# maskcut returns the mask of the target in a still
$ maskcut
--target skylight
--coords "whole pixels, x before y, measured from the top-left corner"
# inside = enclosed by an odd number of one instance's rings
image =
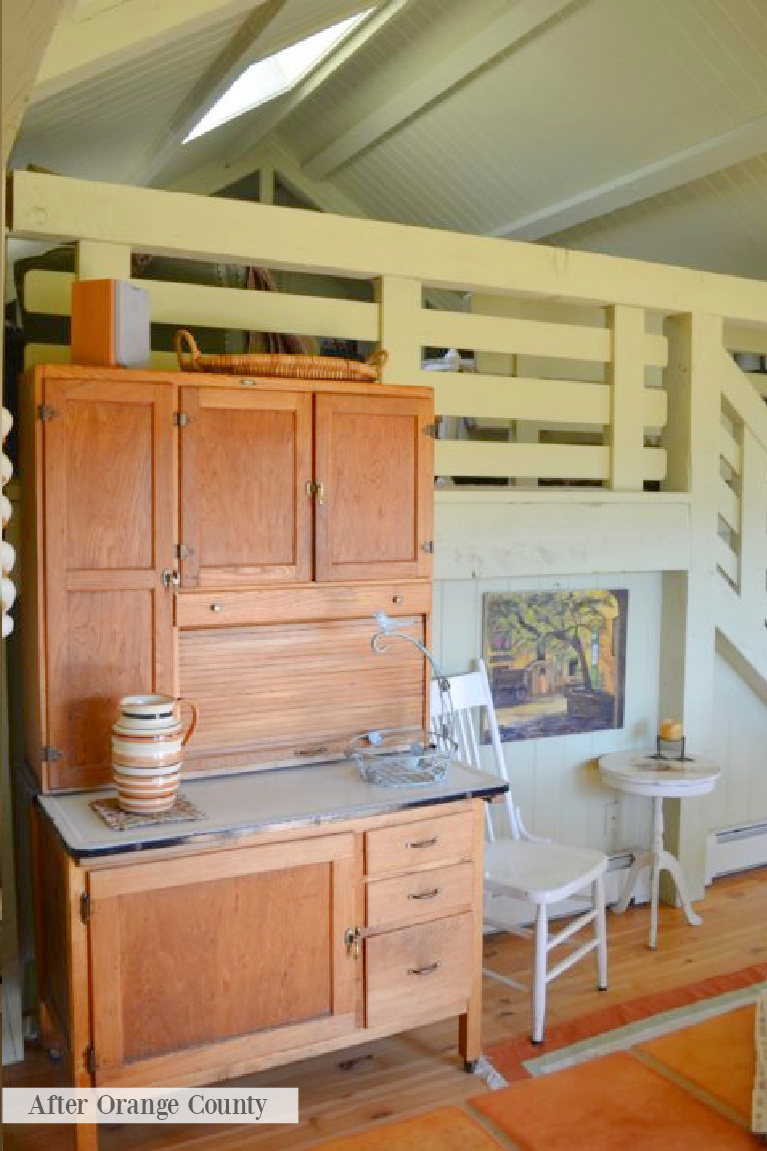
[[[273,99],[291,88],[316,65],[374,9],[370,8],[307,37],[284,49],[249,66],[232,84],[185,138],[184,143],[196,138],[250,110]]]

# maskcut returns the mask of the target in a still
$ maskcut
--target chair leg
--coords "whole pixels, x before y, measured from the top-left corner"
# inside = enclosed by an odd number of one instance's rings
[[[535,1044],[540,1043],[543,1039],[546,1004],[547,981],[546,981],[548,930],[547,904],[539,904],[537,907],[534,942],[534,965],[532,995],[532,1010],[533,1016],[532,1039]]]
[[[604,887],[604,880],[601,874],[592,884],[593,903],[597,914],[595,921],[595,933],[597,941],[597,959],[598,989],[603,990],[607,989],[608,984],[607,977],[607,941],[606,918]]]

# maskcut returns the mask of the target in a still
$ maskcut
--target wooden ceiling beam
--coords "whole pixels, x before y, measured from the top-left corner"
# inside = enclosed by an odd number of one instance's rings
[[[5,0],[2,6],[2,149],[4,166],[15,140],[25,109],[30,101],[37,76],[58,21],[66,17],[73,6],[73,0]]]
[[[57,27],[42,62],[31,100],[35,102],[46,99],[119,66],[123,66],[153,48],[161,47],[175,37],[202,29],[241,12],[243,16],[267,0],[161,0],[125,0],[112,6],[94,9],[92,5],[78,8],[71,17]]]
[[[532,241],[547,237],[689,183],[767,152],[767,113],[753,120],[627,173],[613,180],[602,183],[533,213],[519,217],[496,228],[489,234],[498,237]]]
[[[325,83],[355,54],[376,35],[408,4],[411,0],[389,0],[367,19],[351,34],[316,68],[300,83],[282,97],[273,101],[267,110],[260,110],[254,129],[248,127],[249,118],[242,119],[244,128],[240,143],[246,145],[232,156],[234,163],[272,132],[298,107]]]
[[[268,0],[252,13],[225,46],[207,70],[193,85],[174,114],[170,122],[160,124],[154,137],[143,151],[142,157],[129,174],[128,183],[145,184],[158,172],[181,144],[186,136],[229,87],[258,56],[258,43],[265,30],[286,6],[288,0]]]
[[[576,5],[580,0],[520,0],[514,7],[482,28],[478,33],[423,73],[416,81],[399,91],[372,113],[356,123],[303,164],[306,174],[315,179],[326,178],[401,124],[426,108],[473,74],[479,71]]]

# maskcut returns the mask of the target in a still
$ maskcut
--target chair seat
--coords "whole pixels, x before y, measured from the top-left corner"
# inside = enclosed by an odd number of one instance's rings
[[[607,858],[602,852],[585,848],[572,847],[555,843],[542,843],[510,839],[500,839],[484,845],[484,877],[486,890],[491,892],[497,887],[497,892],[538,903],[555,903],[567,898],[591,882],[606,870]]]

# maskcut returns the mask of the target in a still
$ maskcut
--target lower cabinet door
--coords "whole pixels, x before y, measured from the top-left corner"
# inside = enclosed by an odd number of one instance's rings
[[[431,1019],[437,1019],[465,1011],[471,988],[473,914],[469,912],[368,937],[365,942],[366,986],[366,1025],[370,1028],[391,1025],[392,1030],[403,1029]]]
[[[362,879],[355,873],[352,834],[344,833],[300,841],[234,849],[94,871],[89,874],[93,1038],[97,1085],[183,1085],[224,1078],[270,1062],[270,1055],[327,1041],[354,1031],[362,967],[347,953],[343,931],[354,923],[355,897]]]

